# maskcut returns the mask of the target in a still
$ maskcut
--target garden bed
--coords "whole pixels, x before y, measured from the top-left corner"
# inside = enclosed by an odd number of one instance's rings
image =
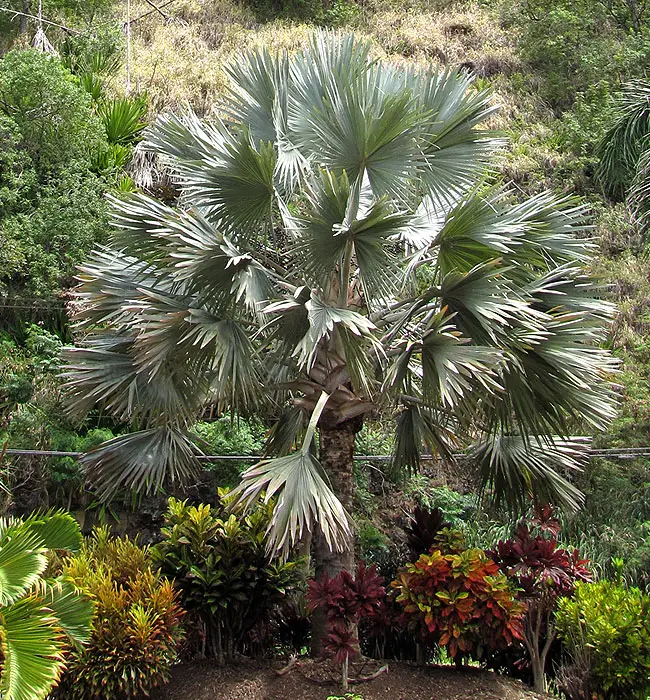
[[[322,676],[309,660],[301,663],[282,676],[278,675],[279,664],[243,660],[235,666],[220,668],[210,661],[182,665],[175,668],[169,684],[152,692],[151,700],[304,700],[325,700],[330,696],[343,696],[335,683],[323,685],[314,681],[314,677]],[[390,662],[388,671],[371,681],[351,687],[351,692],[358,693],[366,700],[539,700],[544,697],[530,691],[521,683],[489,672],[471,668],[461,669],[434,666],[420,667],[408,663]]]

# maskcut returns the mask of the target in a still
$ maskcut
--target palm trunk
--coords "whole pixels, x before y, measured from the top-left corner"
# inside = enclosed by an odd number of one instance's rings
[[[354,489],[353,469],[355,436],[361,427],[361,421],[357,419],[332,427],[320,427],[320,445],[319,456],[321,464],[330,480],[332,489],[348,514],[352,512]],[[314,538],[314,553],[315,575],[318,580],[325,574],[332,578],[343,570],[351,571],[354,567],[354,542],[350,541],[344,552],[334,552],[330,550],[322,533],[317,526]],[[312,620],[312,655],[322,656],[324,640],[326,635],[326,617],[321,611],[315,611]]]

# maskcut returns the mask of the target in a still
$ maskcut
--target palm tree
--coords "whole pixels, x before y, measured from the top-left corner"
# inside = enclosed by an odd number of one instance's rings
[[[63,665],[63,652],[68,642],[81,643],[88,639],[92,614],[92,604],[78,593],[72,584],[62,579],[42,578],[49,563],[48,550],[75,551],[81,546],[81,535],[78,524],[68,513],[51,512],[44,514],[36,514],[24,519],[0,518],[0,697],[4,700],[43,700],[58,678]]]
[[[618,200],[626,199],[635,220],[641,230],[645,232],[650,222],[650,82],[646,80],[638,80],[626,84],[618,102],[616,114],[611,126],[607,129],[597,148],[599,162],[596,171],[596,176],[608,194]]]
[[[139,193],[112,202],[115,228],[109,247],[97,250],[81,270],[80,344],[66,353],[70,407],[81,416],[98,406],[136,430],[106,443],[83,457],[89,475],[107,495],[116,488],[155,489],[166,479],[188,478],[196,467],[197,446],[190,429],[207,402],[240,414],[263,411],[274,418],[266,459],[243,473],[238,502],[253,504],[261,492],[277,500],[270,534],[270,545],[284,551],[315,530],[315,569],[333,574],[352,563],[348,513],[352,508],[355,436],[368,416],[384,413],[395,417],[395,463],[417,469],[422,445],[443,456],[471,444],[486,490],[517,505],[532,499],[578,507],[582,495],[565,476],[580,465],[580,444],[569,436],[585,429],[602,429],[613,416],[612,359],[600,346],[612,309],[581,269],[591,252],[584,209],[571,200],[546,194],[518,202],[507,190],[489,186],[491,155],[501,142],[480,125],[493,113],[489,94],[476,89],[466,72],[407,67],[371,60],[369,44],[351,37],[320,33],[295,56],[253,50],[227,68],[232,87],[213,121],[201,121],[192,113],[162,116],[146,136],[146,147],[174,167],[182,193],[175,209]]]

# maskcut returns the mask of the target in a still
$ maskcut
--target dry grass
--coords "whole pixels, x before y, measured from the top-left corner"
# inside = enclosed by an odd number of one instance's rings
[[[313,26],[277,20],[263,24],[258,23],[250,6],[236,0],[177,0],[164,10],[172,18],[167,21],[155,13],[133,25],[132,76],[137,86],[149,92],[154,110],[174,109],[189,103],[201,114],[209,113],[225,85],[223,62],[234,59],[245,49],[265,45],[273,49],[294,50],[304,44]],[[453,6],[448,2],[421,2],[397,8],[379,4],[387,0],[374,0],[375,4],[362,4],[353,28],[358,34],[374,38],[377,55],[408,62],[468,67],[484,78],[494,79],[520,70],[512,35],[502,28],[492,14],[474,2]],[[143,0],[135,0],[132,17],[152,9]]]
[[[432,61],[445,65],[461,65],[470,68],[480,77],[489,77],[501,73],[510,74],[521,68],[515,54],[512,36],[501,28],[488,11],[473,3],[462,9],[447,8],[433,11],[415,10],[405,13],[401,8],[378,12],[367,17],[368,31],[389,55],[395,54],[410,57],[422,61]]]
[[[497,13],[475,0],[406,0],[398,7],[394,0],[354,0],[360,8],[353,25],[346,28],[373,40],[375,56],[416,65],[463,66],[476,72],[478,88],[491,87],[501,108],[486,126],[510,134],[513,139],[501,162],[502,175],[529,193],[552,187],[554,171],[568,169],[567,155],[561,155],[548,143],[553,114],[536,94],[535,86],[517,55],[516,38],[511,28],[504,26]],[[227,85],[223,65],[241,55],[244,50],[263,45],[273,50],[295,50],[304,45],[313,29],[312,25],[279,20],[259,24],[249,4],[240,0],[177,0],[164,11],[170,14],[171,22],[154,13],[135,24],[133,30],[132,74],[137,86],[149,92],[153,111],[174,110],[190,104],[199,114],[210,115]],[[135,16],[150,9],[145,0],[136,0],[133,12]]]

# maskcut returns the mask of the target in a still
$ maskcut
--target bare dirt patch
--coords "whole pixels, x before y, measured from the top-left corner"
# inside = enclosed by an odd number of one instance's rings
[[[309,676],[323,679],[323,675],[309,662],[302,662],[281,677],[277,674],[280,664],[243,660],[236,665],[223,668],[216,667],[212,661],[180,665],[174,671],[172,680],[168,685],[153,692],[151,700],[325,700],[331,695],[343,695],[335,683],[324,685],[310,680]],[[364,700],[543,700],[543,696],[534,693],[519,682],[489,672],[471,668],[458,669],[434,666],[422,667],[406,663],[390,662],[388,671],[371,681],[353,686],[351,690],[363,696]]]

